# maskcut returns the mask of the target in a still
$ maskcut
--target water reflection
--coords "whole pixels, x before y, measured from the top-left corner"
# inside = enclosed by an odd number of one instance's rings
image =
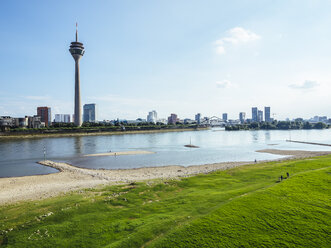
[[[268,129],[265,133],[265,141],[270,141],[271,139],[271,134],[269,130]]]
[[[74,143],[74,148],[77,155],[82,155],[83,153],[83,148],[82,141],[83,137],[79,136],[75,137],[73,137]]]
[[[258,143],[257,142],[259,139],[259,131],[251,131],[252,139],[254,143]]]

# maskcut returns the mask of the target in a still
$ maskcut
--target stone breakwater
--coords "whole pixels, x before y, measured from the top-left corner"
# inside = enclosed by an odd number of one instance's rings
[[[40,164],[57,169],[59,172],[55,174],[31,176],[8,178],[0,178],[0,204],[9,204],[20,201],[27,200],[35,200],[55,196],[67,192],[84,188],[92,188],[101,185],[111,185],[138,181],[158,179],[168,179],[186,177],[197,174],[208,173],[219,170],[225,170],[240,166],[255,163],[251,161],[245,162],[227,162],[186,167],[182,166],[146,167],[134,169],[112,170],[97,170],[81,168],[65,163],[61,163],[50,161],[41,161]],[[331,154],[331,152],[293,151],[270,149],[257,151],[286,156],[291,156],[277,160],[283,160],[295,158],[303,158]],[[259,163],[264,161],[256,161]]]

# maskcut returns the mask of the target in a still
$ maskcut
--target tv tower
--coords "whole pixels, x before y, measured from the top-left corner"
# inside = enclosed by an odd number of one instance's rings
[[[74,122],[76,126],[81,126],[82,124],[82,115],[81,107],[80,86],[80,82],[79,65],[79,61],[84,54],[85,50],[84,51],[83,43],[79,42],[78,41],[78,26],[76,22],[76,40],[75,42],[71,42],[70,48],[69,50],[75,61],[75,103],[74,116],[75,114]]]

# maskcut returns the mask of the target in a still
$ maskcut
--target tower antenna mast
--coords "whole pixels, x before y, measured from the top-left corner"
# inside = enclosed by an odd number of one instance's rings
[[[78,42],[78,23],[76,21],[76,42]]]

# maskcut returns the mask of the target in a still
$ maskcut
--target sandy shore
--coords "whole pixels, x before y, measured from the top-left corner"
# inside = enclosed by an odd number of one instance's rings
[[[218,170],[224,170],[247,164],[252,164],[252,161],[242,162],[227,162],[186,167],[180,166],[148,167],[134,169],[112,170],[97,170],[80,168],[64,163],[58,163],[50,161],[42,161],[41,164],[58,169],[59,173],[44,175],[9,178],[0,178],[0,205],[9,204],[20,201],[41,199],[58,195],[59,194],[83,188],[88,188],[95,187],[99,185],[104,185],[124,183],[135,181],[149,180],[158,178],[163,179],[185,177],[202,173],[207,173]],[[266,149],[257,151],[262,152],[290,156],[279,160],[284,160],[296,158],[303,158],[331,154],[331,152],[317,152],[307,151]],[[257,161],[261,163],[266,161]]]
[[[130,155],[147,154],[151,154],[155,153],[155,152],[139,150],[134,150],[136,151],[128,151],[116,152],[100,153],[95,154],[91,154],[83,155],[88,157],[93,156],[115,156],[126,155]]]

